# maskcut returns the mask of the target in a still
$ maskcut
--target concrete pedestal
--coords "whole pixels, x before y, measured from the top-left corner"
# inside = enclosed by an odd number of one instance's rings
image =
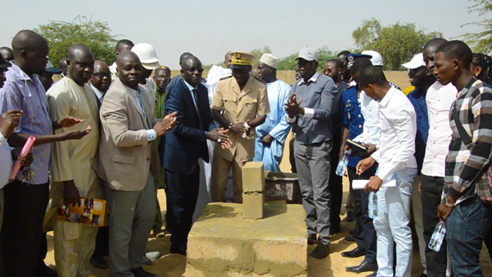
[[[195,223],[188,237],[187,262],[185,276],[307,276],[307,230],[305,222],[305,213],[303,207],[299,205],[265,204],[264,219],[254,220],[243,218],[243,208],[242,204],[222,203],[209,203],[205,209],[202,215]]]

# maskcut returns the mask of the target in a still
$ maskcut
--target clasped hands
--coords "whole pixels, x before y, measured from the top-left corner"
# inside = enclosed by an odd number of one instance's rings
[[[227,149],[231,147],[232,146],[232,142],[227,134],[229,130],[227,130],[223,128],[216,128],[212,130],[207,132],[206,131],[206,135],[207,139],[211,140],[217,143],[220,143],[222,149]]]
[[[162,119],[161,119],[155,124],[153,128],[156,132],[157,136],[161,136],[174,127],[176,123],[176,117],[177,113],[176,111],[167,115]]]
[[[302,103],[302,99],[300,99],[297,103],[296,95],[295,93],[291,93],[291,94],[287,100],[287,102],[284,107],[284,109],[290,118],[294,118],[295,116],[299,114],[303,115],[304,113],[304,108],[299,105]]]

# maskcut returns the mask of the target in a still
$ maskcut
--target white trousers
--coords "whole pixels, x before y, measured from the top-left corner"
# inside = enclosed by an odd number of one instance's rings
[[[377,233],[377,257],[378,269],[377,276],[389,276],[410,277],[412,265],[412,233],[409,225],[410,217],[411,199],[413,183],[417,172],[417,168],[406,168],[395,172],[396,187],[386,188],[381,188],[377,194],[378,199],[377,203],[378,207],[378,212],[377,216],[374,220],[374,226]],[[393,261],[394,257],[393,252],[395,242],[396,244],[396,272],[393,271]]]

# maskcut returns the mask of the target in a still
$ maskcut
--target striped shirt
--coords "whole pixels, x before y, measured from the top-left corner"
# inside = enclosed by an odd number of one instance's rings
[[[14,133],[22,133],[36,135],[53,135],[52,122],[48,113],[48,104],[44,89],[36,74],[31,78],[17,66],[14,63],[5,74],[7,80],[4,85],[0,90],[0,114],[12,110],[22,110],[23,114],[21,118],[19,126],[15,129]],[[44,184],[48,182],[48,177],[50,165],[51,149],[51,143],[33,146],[31,152],[32,152],[33,160],[31,167],[34,173],[31,179],[31,184]],[[21,170],[17,176],[17,180],[23,180],[23,173]]]
[[[446,171],[444,192],[455,198],[459,197],[457,203],[475,195],[475,184],[474,180],[481,174],[481,169],[487,164],[491,154],[492,146],[492,87],[473,77],[466,86],[458,93],[456,101],[453,104],[450,113],[450,124],[452,131],[452,138],[449,147],[449,152],[446,158]],[[467,146],[465,145],[460,137],[455,121],[452,117],[452,111],[454,106],[457,110],[459,119],[468,135],[472,138],[472,142]]]

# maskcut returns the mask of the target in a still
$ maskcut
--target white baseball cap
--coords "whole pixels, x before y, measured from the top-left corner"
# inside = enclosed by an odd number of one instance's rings
[[[264,53],[260,59],[259,61],[271,67],[276,69],[279,59],[275,56],[272,54],[268,53]]]
[[[318,61],[318,55],[317,51],[313,48],[311,48],[305,47],[307,48],[302,48],[299,52],[299,53],[296,59],[295,60],[302,58],[303,59],[307,61],[314,61],[312,60]]]
[[[402,67],[406,69],[416,69],[423,66],[426,66],[423,56],[423,53],[419,53],[415,55],[414,55],[412,59],[409,62],[402,64]]]
[[[152,70],[157,68],[160,67],[160,64],[155,51],[154,47],[147,43],[139,43],[135,45],[134,45],[131,51],[135,53],[138,57],[139,58],[142,65],[145,69]]]

